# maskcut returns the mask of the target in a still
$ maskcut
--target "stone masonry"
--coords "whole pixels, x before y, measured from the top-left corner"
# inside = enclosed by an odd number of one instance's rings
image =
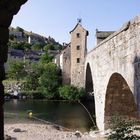
[[[70,71],[71,65],[71,60],[70,62],[71,58],[70,50],[71,50],[70,44],[68,44],[65,49],[61,52],[60,58],[62,58],[61,62],[62,60],[62,68],[61,66],[62,72],[62,84],[68,84],[69,85],[71,81],[70,75],[71,69]]]
[[[86,57],[85,68],[85,79],[86,77],[86,67],[90,65],[92,79],[94,92],[96,116],[96,121],[97,125],[100,130],[104,130],[107,126],[106,123],[109,116],[114,115],[122,115],[131,118],[138,118],[138,111],[140,117],[140,15],[124,24],[122,28],[108,37],[97,45],[93,50],[88,53]],[[88,83],[88,79],[85,80],[85,86],[87,81]]]
[[[85,30],[80,23],[77,23],[77,24],[74,29],[70,32],[71,36],[71,85],[73,85],[79,87],[83,87],[84,79],[84,69],[85,57],[87,53],[87,41],[88,31]]]

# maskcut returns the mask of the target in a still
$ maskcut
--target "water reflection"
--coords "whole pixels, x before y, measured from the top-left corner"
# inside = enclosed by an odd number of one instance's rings
[[[5,103],[4,107],[5,111],[4,110],[5,116],[5,123],[23,123],[29,121],[27,122],[35,123],[29,119],[27,114],[28,110],[32,110],[34,116],[44,120],[52,122],[63,126],[73,130],[88,131],[89,131],[92,125],[92,123],[87,113],[81,105],[77,103],[73,102],[67,102],[61,101],[63,102],[53,101],[46,101],[28,100],[12,100],[10,101]]]

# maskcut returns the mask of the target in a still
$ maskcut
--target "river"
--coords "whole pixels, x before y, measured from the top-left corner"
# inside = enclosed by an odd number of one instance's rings
[[[32,110],[33,116],[34,116],[40,119],[51,122],[56,124],[61,125],[72,130],[79,130],[83,132],[88,131],[89,131],[93,124],[88,114],[84,108],[78,103],[77,102],[59,101],[55,101],[35,100],[22,100],[12,99],[14,100],[7,101],[4,106],[4,123],[22,123],[26,122],[33,123],[41,123],[41,122],[34,119],[29,119],[27,111]]]

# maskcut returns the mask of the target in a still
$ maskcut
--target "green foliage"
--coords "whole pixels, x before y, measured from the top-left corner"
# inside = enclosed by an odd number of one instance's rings
[[[55,44],[56,43],[55,39],[49,36],[47,41],[49,45],[50,44]]]
[[[37,91],[33,91],[32,94],[33,99],[44,99],[45,98],[45,94],[41,92]]]
[[[46,98],[50,99],[56,97],[57,97],[57,89],[60,83],[59,82],[59,73],[58,73],[59,71],[56,65],[52,63],[47,63],[49,64],[44,65],[44,70],[42,75],[40,76],[39,81],[39,85],[40,85],[38,89],[39,90],[43,92],[45,94]]]
[[[55,46],[56,50],[62,50],[62,48],[63,50],[62,45],[58,44],[56,45]]]
[[[7,73],[8,78],[19,80],[19,79],[23,79],[24,78],[26,74],[25,69],[25,62],[24,62],[20,60],[16,60],[14,61],[10,61],[8,62],[9,66]]]
[[[60,71],[55,64],[51,63],[46,64],[32,63],[27,62],[25,63],[21,61],[13,61],[10,63],[10,67],[8,71],[8,76],[9,78],[19,80],[24,79],[24,91],[34,91],[34,92],[31,96],[36,99],[37,98],[48,98],[46,99],[58,98],[58,88],[61,83],[60,82],[61,77],[60,72]]]
[[[111,118],[110,123],[110,127],[112,130],[111,134],[109,135],[108,140],[139,140],[140,138],[140,137],[134,134],[133,133],[134,129],[133,125],[134,127],[134,122],[125,120],[120,117],[115,117],[115,116]]]
[[[44,45],[44,49],[45,51],[52,50],[61,50],[62,49],[62,45],[61,44],[60,45],[58,41],[57,43],[54,38],[53,40],[53,38],[49,36],[47,41],[47,45],[45,47]]]
[[[8,45],[8,47],[12,49],[24,50],[28,50],[32,47],[31,46],[29,43],[21,42],[9,42]]]
[[[42,49],[42,45],[38,43],[34,44],[31,46],[32,51],[33,50],[41,50]]]
[[[45,64],[51,62],[52,62],[53,57],[48,55],[47,53],[43,54],[42,54],[39,61],[41,64]]]
[[[71,100],[79,100],[83,95],[84,97],[85,92],[84,89],[79,88],[81,89],[79,89],[73,86],[67,85],[65,85],[59,88],[59,93],[60,97],[64,98],[62,99]]]
[[[46,52],[48,52],[50,50],[62,50],[62,45],[61,45],[58,43],[54,43],[52,44],[48,44],[44,46],[43,50]]]
[[[26,70],[27,74],[26,79],[25,89],[28,90],[36,90],[39,85],[39,78],[43,70],[43,67],[42,66],[35,63],[30,63],[32,64],[28,63],[28,65],[26,65]]]
[[[22,46],[23,50],[26,51],[30,50],[31,48],[31,44],[27,43],[23,43]]]
[[[28,37],[28,32],[24,31],[24,29],[17,27],[16,29],[12,28],[9,30],[17,32],[22,32],[22,36],[21,43],[14,35],[10,35],[10,39],[8,44],[8,48],[13,49],[23,50],[24,51],[26,57],[26,53],[30,50],[44,50],[44,53],[46,54],[41,55],[39,62],[39,63],[36,64],[32,62],[28,62],[18,61],[20,60],[14,61],[16,60],[9,61],[9,64],[7,74],[8,78],[14,80],[19,81],[23,80],[25,81],[24,86],[23,92],[28,95],[26,96],[31,96],[34,98],[49,98],[47,99],[54,98],[58,98],[59,94],[58,93],[58,87],[60,86],[61,82],[61,71],[53,64],[49,62],[52,62],[53,57],[48,55],[48,50],[58,50],[62,49],[62,46],[51,37],[48,37],[47,42],[47,44],[40,42],[43,40],[38,40],[38,43],[32,44],[27,43]]]
[[[55,46],[52,44],[48,44],[44,46],[44,50],[47,52],[49,50],[55,50]]]
[[[66,85],[62,87],[60,87],[61,83],[61,70],[54,64],[48,61],[50,61],[50,60],[47,55],[45,56],[44,54],[44,58],[41,59],[42,63],[32,63],[20,61],[11,61],[9,62],[8,77],[12,79],[20,80],[24,80],[24,86],[23,90],[26,91],[27,95],[28,96],[32,97],[35,99],[40,99],[44,98],[51,99],[57,99],[60,97],[67,100],[78,100],[85,95],[85,91],[82,89],[81,88],[79,89],[73,86],[70,86]],[[32,93],[28,93],[28,91],[32,91]],[[59,92],[58,90],[59,87]]]

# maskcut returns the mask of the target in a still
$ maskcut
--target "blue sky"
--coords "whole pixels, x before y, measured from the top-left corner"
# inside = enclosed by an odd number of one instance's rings
[[[112,30],[117,30],[126,22],[136,16],[140,14],[140,0],[28,0],[28,2],[24,5],[22,7],[18,14],[16,16],[15,15],[11,26],[15,27],[19,26],[23,28],[28,31],[30,31],[43,35],[47,37],[50,36],[52,37],[57,41],[61,43],[65,42],[69,43],[70,41],[70,36],[69,31],[70,31],[74,28],[77,23],[77,18],[82,18],[82,23],[83,27],[89,31],[88,42],[87,46],[89,50],[93,48],[94,46],[94,39],[96,27],[99,30],[111,31]]]

